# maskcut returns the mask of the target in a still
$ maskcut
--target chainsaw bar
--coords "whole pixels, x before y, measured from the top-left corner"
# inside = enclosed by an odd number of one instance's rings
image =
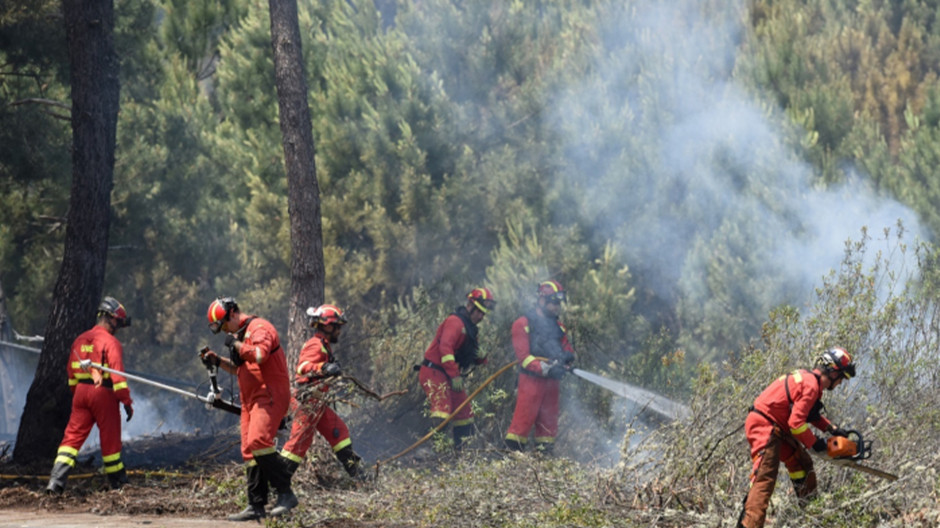
[[[811,452],[812,455],[817,458],[832,464],[867,473],[887,480],[891,482],[898,480],[898,476],[878,469],[863,465],[850,458],[832,458],[828,456]]]

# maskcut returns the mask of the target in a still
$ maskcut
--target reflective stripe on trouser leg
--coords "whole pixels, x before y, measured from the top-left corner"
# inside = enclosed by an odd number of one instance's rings
[[[272,447],[270,451],[266,450],[257,451],[254,455],[254,460],[261,469],[262,479],[267,481],[279,494],[286,493],[291,491],[291,476],[288,469],[284,463],[285,459],[277,454]]]
[[[107,456],[103,456],[104,470],[108,478],[109,484],[112,489],[118,489],[128,482],[126,471],[121,458],[121,453],[117,452]]]
[[[361,459],[354,451],[350,443],[335,452],[335,455],[341,463],[348,474],[353,477],[357,476],[361,470]]]
[[[799,449],[793,456],[794,463],[793,467],[799,467],[798,474],[802,476],[797,479],[793,479],[793,471],[790,472],[795,493],[798,499],[798,505],[805,508],[808,499],[815,495],[817,487],[817,480],[812,459],[808,452],[803,449]],[[788,464],[788,471],[792,467]]]

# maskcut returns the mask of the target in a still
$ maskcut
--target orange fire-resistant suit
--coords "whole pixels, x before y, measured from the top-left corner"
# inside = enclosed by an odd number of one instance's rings
[[[478,357],[478,326],[471,321],[467,308],[461,305],[439,325],[434,338],[425,353],[419,372],[419,381],[430,402],[431,418],[444,420],[468,398],[466,390],[454,390],[451,384],[451,379],[461,376],[461,369],[472,365],[485,363],[487,359]],[[459,447],[463,440],[472,433],[474,416],[470,405],[466,405],[457,414],[452,421],[455,445]]]
[[[542,357],[549,361],[571,362],[575,352],[568,339],[566,328],[557,318],[543,316],[534,310],[517,319],[513,324],[511,331],[513,347],[520,366],[515,410],[506,437],[507,444],[520,450],[527,444],[529,435],[533,428],[536,446],[545,451],[551,451],[558,431],[558,423],[560,392],[560,380],[542,376]]]
[[[750,446],[753,465],[750,479],[751,483],[739,525],[749,528],[763,527],[768,505],[775,486],[780,461],[786,466],[797,496],[802,501],[814,492],[817,484],[812,460],[807,450],[812,448],[817,439],[808,426],[809,422],[822,431],[829,429],[830,421],[822,415],[821,390],[818,374],[808,370],[798,370],[774,380],[755,400],[752,409],[745,422],[745,433]]]
[[[106,328],[96,325],[91,329],[79,335],[72,344],[67,368],[68,382],[73,394],[71,414],[55,460],[55,465],[51,479],[64,485],[69,470],[75,466],[77,455],[94,425],[98,425],[104,470],[113,487],[117,487],[126,480],[126,472],[121,457],[122,444],[121,437],[121,420],[119,402],[130,406],[132,401],[126,378],[122,375],[98,370],[84,371],[80,366],[80,361],[88,359],[103,366],[124,372],[122,344]]]
[[[280,494],[290,491],[290,477],[276,458],[275,437],[281,421],[286,414],[290,403],[290,382],[285,355],[281,347],[277,331],[271,323],[259,317],[251,316],[240,333],[241,347],[238,354],[244,362],[237,370],[241,405],[241,445],[242,455],[248,466],[248,496],[250,505],[263,505],[267,499],[269,481]]]
[[[352,449],[352,443],[347,425],[335,411],[318,398],[328,392],[330,388],[328,384],[321,382],[323,365],[336,362],[326,334],[319,330],[305,343],[299,357],[294,380],[298,388],[291,403],[291,409],[294,414],[293,424],[289,438],[280,453],[287,461],[287,467],[293,472],[303,461],[312,443],[315,431],[320,433],[330,444],[335,455],[343,465],[344,469],[352,476],[356,476],[360,470],[361,460]]]

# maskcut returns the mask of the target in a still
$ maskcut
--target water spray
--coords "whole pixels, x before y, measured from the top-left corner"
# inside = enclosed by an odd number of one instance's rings
[[[671,421],[687,418],[690,414],[689,408],[683,404],[642,388],[622,382],[612,380],[574,367],[571,371],[574,375],[610,391],[619,396],[634,402],[643,408],[654,412]]]

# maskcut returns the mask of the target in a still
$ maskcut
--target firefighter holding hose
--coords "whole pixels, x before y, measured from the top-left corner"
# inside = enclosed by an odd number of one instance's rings
[[[50,475],[47,492],[53,494],[60,494],[64,489],[70,471],[74,468],[79,451],[94,425],[98,425],[104,470],[112,489],[121,488],[128,480],[121,456],[121,421],[119,404],[123,406],[129,422],[133,415],[132,400],[126,379],[121,375],[92,368],[89,372],[80,367],[82,360],[89,360],[100,365],[120,371],[124,371],[122,346],[115,336],[118,330],[130,326],[131,320],[122,304],[112,297],[104,297],[97,310],[97,321],[94,327],[78,336],[72,344],[67,369],[68,381],[72,394],[71,414]]]

